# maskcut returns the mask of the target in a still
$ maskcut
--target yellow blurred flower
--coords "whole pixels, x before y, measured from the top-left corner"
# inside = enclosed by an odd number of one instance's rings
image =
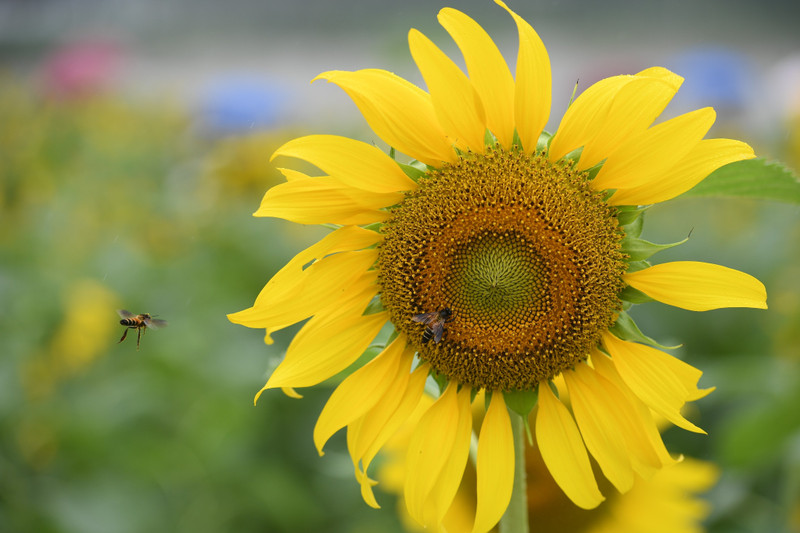
[[[91,279],[83,279],[72,282],[64,292],[63,319],[55,331],[45,352],[30,359],[23,369],[26,390],[32,399],[47,397],[58,383],[76,374],[92,363],[96,358],[107,351],[114,333],[119,328],[115,310],[118,306],[117,296],[102,283]]]
[[[747,144],[730,139],[703,139],[716,118],[712,108],[699,109],[652,126],[684,80],[660,66],[603,80],[586,89],[568,108],[554,136],[542,131],[550,115],[551,79],[548,52],[531,26],[498,0],[516,22],[520,42],[515,79],[489,35],[469,16],[447,7],[437,17],[459,46],[467,66],[468,76],[419,30],[409,31],[410,51],[428,87],[428,93],[386,70],[330,71],[318,76],[345,89],[381,140],[414,160],[404,165],[369,143],[331,135],[312,135],[287,142],[273,155],[301,159],[321,169],[322,176],[281,168],[287,181],[268,190],[256,215],[278,217],[303,224],[328,224],[338,229],[295,257],[267,283],[251,308],[229,315],[230,321],[270,333],[310,318],[290,344],[285,358],[262,389],[313,386],[350,367],[389,323],[397,335],[370,363],[354,372],[335,390],[316,424],[314,439],[319,452],[332,434],[347,426],[349,449],[366,503],[377,507],[367,469],[382,445],[418,406],[429,373],[442,383],[442,394],[421,416],[409,443],[403,493],[409,513],[419,524],[437,528],[451,507],[465,469],[472,435],[471,394],[482,389],[493,393],[478,439],[476,475],[477,502],[472,531],[487,531],[502,517],[511,496],[515,455],[507,403],[521,391],[539,394],[535,426],[540,455],[558,485],[579,508],[592,509],[603,501],[588,454],[619,493],[631,490],[637,477],[648,478],[675,462],[667,453],[653,419],[653,411],[688,431],[704,432],[681,415],[682,406],[711,392],[696,387],[702,372],[654,347],[625,313],[631,304],[651,300],[695,311],[732,307],[766,308],[765,286],[747,274],[713,264],[684,261],[650,265],[646,259],[663,247],[640,239],[642,205],[666,201],[688,190],[720,166],[755,155]],[[571,411],[551,389],[551,382],[562,375],[571,399]]]

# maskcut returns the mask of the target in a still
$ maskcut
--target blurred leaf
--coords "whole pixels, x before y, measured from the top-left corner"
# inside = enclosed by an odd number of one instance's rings
[[[747,197],[756,199],[777,201],[793,203],[800,203],[800,179],[789,169],[779,162],[768,162],[762,158],[758,158],[731,163],[718,169],[693,188],[684,194],[685,197],[696,196]]]
[[[743,468],[752,468],[765,464],[779,456],[791,438],[800,432],[800,388],[789,394],[779,395],[752,408],[748,411],[739,414],[729,423],[720,440],[721,456],[726,463]]]

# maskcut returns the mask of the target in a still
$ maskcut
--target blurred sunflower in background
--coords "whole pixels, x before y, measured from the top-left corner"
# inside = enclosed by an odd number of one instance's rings
[[[731,307],[766,308],[766,288],[746,273],[713,264],[684,261],[650,265],[652,254],[678,244],[658,245],[640,239],[644,207],[680,196],[722,165],[755,156],[748,144],[728,139],[703,139],[716,118],[712,108],[699,109],[652,126],[681,85],[683,78],[661,67],[605,79],[591,86],[572,102],[553,136],[543,130],[550,115],[551,77],[548,53],[534,29],[499,0],[517,24],[520,44],[514,78],[492,39],[472,18],[447,7],[437,17],[462,51],[468,75],[418,30],[409,31],[410,51],[427,85],[427,92],[385,70],[331,71],[318,76],[345,89],[378,137],[391,147],[388,155],[371,144],[338,136],[314,135],[291,140],[273,155],[300,159],[320,169],[322,176],[281,168],[287,181],[268,190],[256,215],[335,227],[334,231],[290,261],[267,283],[251,308],[229,315],[231,322],[265,330],[268,344],[271,333],[307,319],[263,389],[311,387],[350,367],[372,346],[369,362],[351,373],[336,389],[320,415],[313,436],[319,452],[337,430],[347,426],[348,447],[366,503],[377,507],[368,470],[378,451],[420,405],[426,382],[438,383],[440,396],[424,409],[409,440],[403,494],[411,518],[427,527],[438,527],[452,506],[470,454],[473,397],[485,390],[488,405],[477,442],[473,531],[488,531],[500,520],[511,498],[520,421],[538,404],[533,423],[540,457],[558,486],[577,506],[591,510],[603,501],[589,457],[590,453],[605,478],[622,494],[675,462],[664,447],[653,413],[688,431],[703,432],[680,413],[684,404],[711,392],[697,387],[702,372],[667,354],[641,332],[627,312],[631,305],[652,300],[694,311]],[[559,398],[570,395],[569,407]]]

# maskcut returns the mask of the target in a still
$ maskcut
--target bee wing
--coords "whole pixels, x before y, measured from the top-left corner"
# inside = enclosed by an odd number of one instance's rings
[[[118,309],[117,312],[121,318],[132,318],[138,315],[136,315],[128,311],[123,309]]]
[[[166,320],[156,319],[145,319],[144,321],[147,326],[152,329],[157,329],[165,327],[169,324]]]
[[[412,321],[418,322],[426,324],[429,323],[437,318],[439,314],[438,312],[430,312],[428,313],[424,313],[418,314],[412,317]]]
[[[439,321],[433,325],[431,329],[434,333],[434,342],[439,343],[442,338],[444,330],[444,321]]]

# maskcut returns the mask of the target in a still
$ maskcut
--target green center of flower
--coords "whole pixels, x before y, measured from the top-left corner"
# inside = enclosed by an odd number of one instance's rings
[[[522,234],[516,231],[500,233],[488,231],[479,234],[473,239],[453,246],[452,271],[444,283],[445,300],[452,303],[451,307],[462,310],[462,319],[492,323],[498,327],[517,322],[520,314],[541,308],[546,301],[545,276],[543,261]]]
[[[454,164],[429,172],[393,212],[393,218],[382,227],[386,238],[380,248],[378,267],[382,302],[398,329],[406,333],[422,359],[429,361],[436,371],[459,383],[496,390],[529,389],[586,359],[602,332],[613,324],[620,304],[617,294],[623,288],[624,256],[620,250],[621,234],[613,208],[607,205],[600,194],[591,191],[587,178],[568,163],[551,163],[543,156],[529,156],[517,150],[490,149],[483,155],[467,154]],[[439,343],[432,334],[443,329]]]

